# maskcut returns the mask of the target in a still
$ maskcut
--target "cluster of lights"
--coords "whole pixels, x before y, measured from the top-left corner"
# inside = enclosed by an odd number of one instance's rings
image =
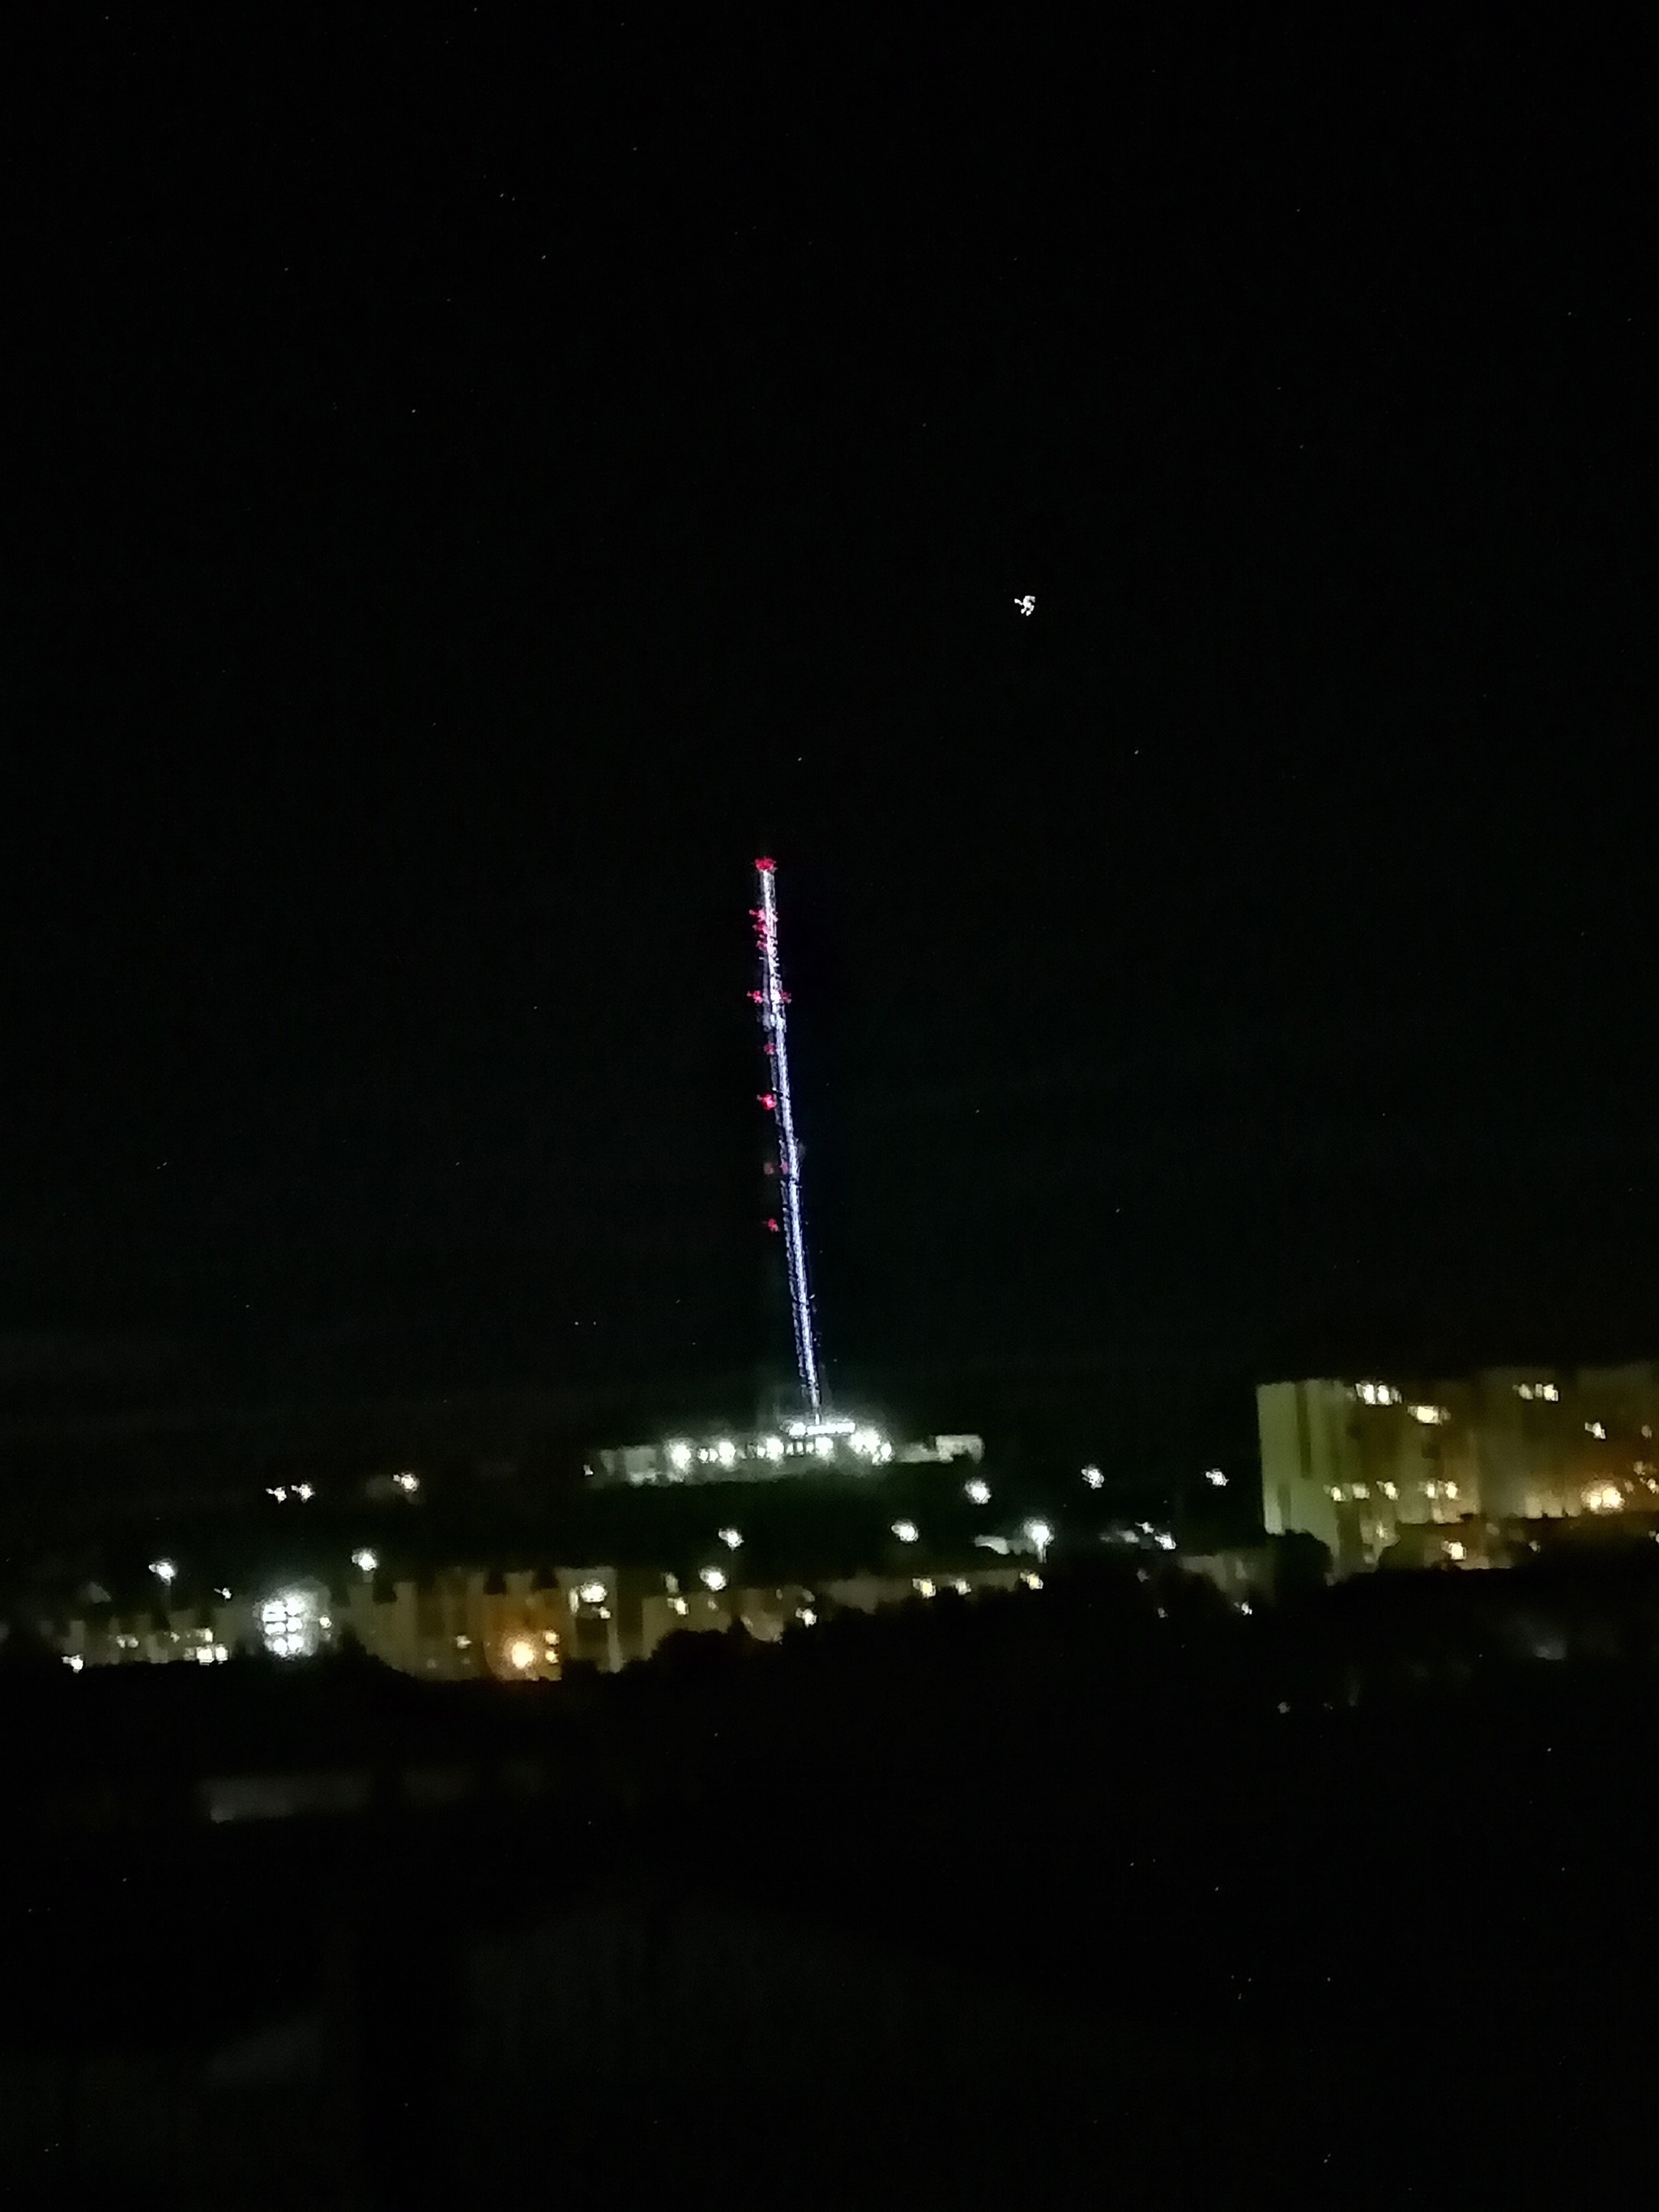
[[[769,1433],[744,1446],[731,1437],[720,1437],[703,1444],[694,1444],[684,1438],[668,1441],[663,1449],[672,1474],[684,1477],[696,1466],[731,1472],[742,1459],[757,1459],[775,1465],[789,1455],[833,1458],[838,1443],[844,1442],[854,1453],[875,1466],[884,1465],[893,1458],[893,1447],[878,1429],[840,1418],[811,1421],[797,1420],[787,1425],[787,1438]]]
[[[307,1592],[296,1589],[279,1593],[260,1603],[258,1618],[266,1649],[277,1658],[296,1658],[308,1656],[317,1649],[319,1631],[329,1626],[325,1618],[320,1617]]]
[[[1082,1479],[1087,1486],[1094,1490],[1099,1490],[1103,1486],[1104,1478],[1101,1469],[1097,1466],[1091,1464],[1082,1468]]]
[[[1527,1401],[1559,1402],[1559,1388],[1553,1382],[1520,1382],[1515,1386],[1517,1396]]]
[[[1583,1493],[1584,1504],[1593,1511],[1610,1511],[1621,1510],[1624,1501],[1622,1493],[1617,1483],[1607,1483],[1588,1487]]]
[[[149,1564],[149,1571],[166,1586],[170,1586],[175,1579],[178,1572],[176,1564],[169,1559],[159,1559]]]
[[[307,1483],[297,1483],[290,1486],[268,1486],[265,1493],[279,1504],[285,1502],[290,1496],[301,1502],[309,1502],[315,1495],[313,1486]]]
[[[1218,1468],[1206,1470],[1206,1480],[1213,1487],[1218,1488],[1227,1486],[1228,1479],[1224,1472]]]
[[[1361,1402],[1368,1405],[1383,1407],[1400,1404],[1401,1393],[1385,1383],[1374,1382],[1363,1382],[1356,1385],[1356,1395]]]

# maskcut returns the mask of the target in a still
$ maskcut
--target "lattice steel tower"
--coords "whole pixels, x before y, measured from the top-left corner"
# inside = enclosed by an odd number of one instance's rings
[[[780,1188],[780,1216],[770,1218],[768,1225],[783,1236],[797,1366],[802,1395],[810,1415],[816,1419],[823,1410],[819,1360],[804,1228],[799,1148],[794,1127],[787,1035],[787,994],[782,988],[774,860],[763,857],[755,862],[759,903],[751,910],[760,959],[760,988],[750,994],[758,1006],[769,1084],[760,1102],[774,1117],[777,1135],[776,1169]]]

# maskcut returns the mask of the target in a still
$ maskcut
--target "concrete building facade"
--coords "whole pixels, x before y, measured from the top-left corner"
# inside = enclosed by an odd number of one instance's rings
[[[1264,1384],[1257,1391],[1264,1525],[1270,1535],[1304,1531],[1325,1542],[1340,1573],[1371,1565],[1411,1534],[1425,1558],[1474,1566],[1491,1558],[1489,1540],[1505,1522],[1659,1510],[1659,1364],[1592,1369],[1496,1368],[1455,1379],[1314,1380]]]

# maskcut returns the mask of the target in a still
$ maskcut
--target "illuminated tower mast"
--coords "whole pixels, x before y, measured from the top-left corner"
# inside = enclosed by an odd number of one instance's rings
[[[750,995],[760,1009],[763,1049],[769,1061],[769,1086],[761,1101],[775,1117],[783,1234],[798,1371],[804,1399],[812,1418],[822,1412],[822,1391],[805,1247],[800,1185],[800,1156],[793,1123],[787,1036],[787,995],[781,985],[774,860],[763,857],[755,862],[760,903],[752,911],[760,956],[761,988]]]

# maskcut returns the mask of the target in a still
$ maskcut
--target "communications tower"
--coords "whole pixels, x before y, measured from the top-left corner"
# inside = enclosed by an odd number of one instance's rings
[[[760,1103],[773,1115],[776,1131],[775,1169],[780,1188],[780,1212],[768,1222],[783,1238],[798,1374],[805,1409],[814,1421],[823,1413],[823,1395],[804,1228],[799,1148],[794,1127],[787,1047],[787,1012],[788,995],[782,988],[774,860],[762,857],[755,862],[759,903],[751,911],[759,955],[761,987],[750,994],[759,1009],[768,1083]]]

